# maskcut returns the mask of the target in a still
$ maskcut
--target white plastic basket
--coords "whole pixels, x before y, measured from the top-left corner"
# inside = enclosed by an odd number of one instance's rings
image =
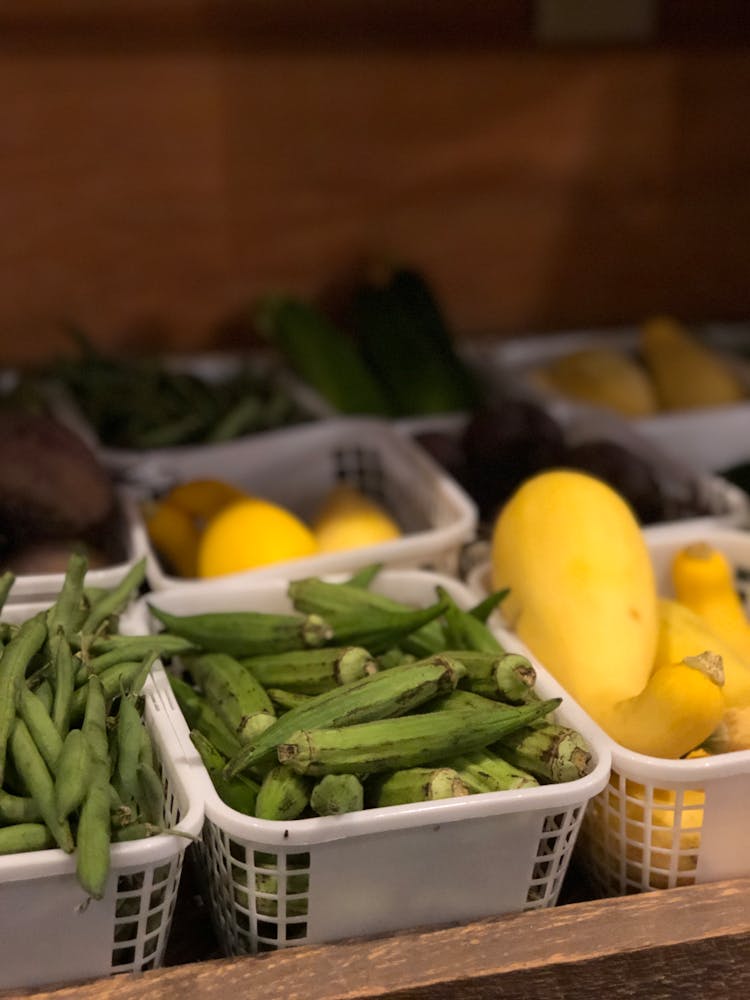
[[[642,435],[688,465],[702,472],[720,472],[736,464],[750,460],[750,446],[747,440],[747,427],[750,420],[750,398],[747,402],[660,413],[630,421]],[[629,353],[636,351],[639,335],[637,328],[616,328],[536,334],[489,342],[476,348],[477,362],[487,383],[504,391],[520,389],[535,399],[562,402],[573,409],[584,413],[594,408],[535,386],[530,377],[531,370],[581,349],[604,346]],[[748,326],[732,328],[713,325],[701,329],[701,336],[718,350],[738,373],[750,392],[750,365],[737,352],[738,344],[747,344]]]
[[[350,550],[285,561],[213,579],[231,585],[244,581],[303,576],[354,569],[375,562],[401,567],[426,567],[453,573],[457,568],[462,545],[474,537],[477,520],[475,505],[461,488],[424,451],[383,421],[366,418],[341,418],[266,433],[262,439],[230,443],[210,450],[186,449],[182,456],[138,465],[131,470],[131,480],[142,493],[160,494],[175,483],[204,478],[220,479],[287,508],[309,523],[329,490],[338,482],[346,481],[396,514],[403,534],[400,538]],[[147,539],[147,576],[153,590],[204,585],[206,581],[184,579],[167,573]]]
[[[141,972],[162,965],[176,901],[186,847],[201,831],[203,817],[201,800],[195,796],[189,769],[181,759],[181,743],[175,727],[185,725],[172,700],[163,698],[162,667],[157,663],[145,685],[145,717],[164,785],[165,823],[188,836],[162,834],[138,841],[115,844],[111,846],[111,869],[103,899],[90,900],[76,878],[76,858],[58,849],[0,856],[0,986],[1,990],[77,982],[121,972]],[[5,606],[2,617],[5,621],[20,622],[48,606],[45,602]],[[121,631],[145,634],[143,610],[135,606],[121,619]]]
[[[750,750],[685,760],[668,760],[631,752],[599,730],[599,739],[608,745],[612,758],[612,773],[608,787],[594,798],[586,811],[576,854],[601,895],[613,896],[750,875],[750,858],[747,841],[750,824]],[[728,527],[693,522],[644,528],[660,594],[674,596],[670,580],[670,563],[678,549],[692,541],[704,540],[724,551],[739,574],[738,590],[745,591],[750,570],[750,533]],[[490,571],[486,564],[475,569],[469,582],[475,595],[486,594]]]
[[[200,855],[214,924],[224,953],[232,955],[458,921],[555,905],[587,802],[606,785],[611,762],[597,732],[572,699],[565,697],[556,718],[577,728],[591,743],[595,765],[588,775],[571,783],[360,811],[346,815],[282,822],[254,819],[231,809],[220,800],[190,741],[187,725],[182,725],[183,761],[202,772],[200,783],[206,818]],[[254,586],[168,591],[149,596],[153,605],[178,615],[231,610],[290,611],[286,581],[276,580]],[[455,579],[418,570],[384,570],[374,587],[398,600],[421,606],[435,600],[435,587],[440,583],[464,608],[472,604],[471,594]],[[554,680],[540,667],[537,687],[542,695],[553,697],[562,693]],[[498,637],[523,653],[522,647],[499,628]],[[159,676],[165,701],[170,697],[167,678]]]
[[[114,586],[148,551],[148,539],[136,498],[130,489],[122,487],[116,487],[117,512],[115,529],[122,547],[122,557],[116,562],[103,567],[89,569],[86,575],[87,586],[106,588]],[[64,582],[64,572],[18,574],[8,596],[8,605],[20,602],[54,600]]]

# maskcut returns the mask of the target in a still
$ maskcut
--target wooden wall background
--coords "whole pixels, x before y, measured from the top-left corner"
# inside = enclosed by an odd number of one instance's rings
[[[26,363],[65,346],[59,321],[77,320],[101,343],[119,348],[188,350],[218,345],[228,326],[235,343],[245,335],[234,321],[260,293],[281,288],[316,297],[369,254],[395,255],[425,269],[460,333],[502,333],[633,321],[654,310],[669,310],[688,320],[749,318],[750,308],[750,48],[742,4],[667,4],[656,44],[632,48],[542,49],[529,42],[529,3],[469,4],[448,0],[430,15],[417,0],[347,2],[132,0],[115,5],[73,0],[62,9],[50,0],[11,0],[0,7],[0,363]]]

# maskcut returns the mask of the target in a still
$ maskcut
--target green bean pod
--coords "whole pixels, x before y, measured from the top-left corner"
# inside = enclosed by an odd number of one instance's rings
[[[52,719],[61,737],[64,738],[70,727],[73,695],[75,683],[75,662],[70,645],[61,628],[53,637],[50,644],[53,658],[55,685],[52,709]]]
[[[117,585],[109,590],[93,603],[87,615],[80,628],[81,633],[95,633],[111,616],[119,614],[128,604],[145,580],[146,560],[144,556],[131,567]]]
[[[55,777],[55,796],[57,815],[60,820],[69,817],[79,809],[87,794],[91,776],[92,760],[90,747],[81,729],[71,729],[66,736],[62,748]]]
[[[0,855],[6,855],[44,850],[55,846],[55,839],[43,823],[31,822],[26,822],[0,828]]]
[[[91,753],[91,766],[89,786],[80,810],[77,833],[76,870],[80,885],[95,899],[101,899],[105,891],[111,865],[110,844],[110,811],[109,748],[107,736],[105,694],[99,677],[93,674],[86,684],[87,697],[82,729]]]
[[[38,749],[52,775],[56,774],[58,762],[63,746],[63,740],[50,715],[40,698],[26,686],[22,684],[18,705],[18,713],[21,719],[25,722]]]
[[[69,638],[79,631],[87,613],[87,607],[84,597],[84,583],[88,565],[86,557],[80,553],[72,552],[69,558],[62,586],[55,601],[47,611],[47,622],[49,635],[54,637],[60,629],[65,637]]]
[[[47,638],[46,613],[41,612],[31,618],[27,619],[9,641],[0,658],[0,788],[3,784],[7,746],[16,713],[19,696],[23,687],[27,668],[32,658],[41,648]]]
[[[41,821],[41,813],[35,800],[30,796],[17,796],[0,788],[0,825],[36,822]]]
[[[120,699],[116,729],[118,748],[116,771],[125,802],[138,800],[141,791],[138,774],[141,750],[141,732],[143,725],[140,713],[132,697],[126,695]]]
[[[38,807],[44,822],[60,848],[67,853],[72,853],[75,845],[69,823],[58,819],[53,779],[25,723],[20,718],[16,718],[11,734],[10,745],[15,765],[28,790]]]
[[[155,657],[170,656],[193,651],[196,647],[186,639],[163,633],[152,636],[120,637],[127,640],[113,644],[106,643],[111,647],[91,657],[77,669],[75,680],[76,687],[82,685],[90,673],[101,673],[110,668],[126,662],[142,659],[151,652]]]

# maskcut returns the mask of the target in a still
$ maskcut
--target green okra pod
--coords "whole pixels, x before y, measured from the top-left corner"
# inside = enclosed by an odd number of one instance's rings
[[[362,810],[364,806],[364,790],[363,785],[358,776],[353,774],[329,774],[324,776],[314,784],[310,793],[310,806],[315,813],[321,816],[337,815]]]
[[[307,702],[313,696],[290,691],[283,689],[269,687],[266,689],[278,716],[289,710]]]
[[[455,769],[472,793],[504,791],[528,787],[537,787],[539,783],[534,776],[511,764],[498,755],[486,748],[482,750],[471,751],[451,759],[450,764]]]
[[[280,688],[293,692],[314,695],[361,678],[377,671],[377,663],[366,649],[356,646],[328,647],[318,650],[306,650],[252,657],[242,659],[242,665],[266,688]]]
[[[383,568],[383,563],[375,563],[364,567],[354,572],[350,578],[346,581],[347,585],[361,588],[368,589],[375,580]]]
[[[470,614],[482,623],[486,624],[490,616],[507,597],[510,592],[510,588],[505,588],[491,593],[481,601],[468,610]]]
[[[417,766],[374,775],[365,781],[367,805],[371,808],[376,808],[464,796],[470,794],[470,789],[461,776],[454,768],[447,766],[432,767],[426,766]]]
[[[344,727],[373,719],[390,718],[404,714],[442,693],[453,689],[464,672],[462,665],[443,656],[436,655],[427,659],[374,674],[314,697],[283,715],[252,744],[248,745],[230,760],[225,770],[228,778],[271,756],[275,757],[276,747],[297,729],[323,726]]]
[[[4,649],[0,658],[0,787],[2,787],[5,767],[6,751],[14,720],[21,691],[25,684],[26,671],[32,658],[42,647],[47,637],[46,612],[41,612],[23,622]]]
[[[446,646],[455,649],[482,651],[500,654],[506,652],[500,643],[486,624],[470,612],[463,610],[443,587],[439,586],[436,589],[439,596],[446,604],[444,616],[444,633]]]
[[[264,713],[270,717],[276,716],[273,705],[263,686],[251,671],[230,654],[213,652],[192,656],[183,657],[183,662],[196,681],[206,699],[226,725],[245,744],[254,734],[247,731],[248,720],[258,713]]]
[[[450,711],[483,713],[492,710],[497,707],[503,707],[503,703],[494,698],[487,697],[474,691],[459,688],[454,691],[436,697],[426,708],[431,711]]]
[[[339,729],[321,728],[296,731],[276,748],[278,760],[299,773],[315,776],[330,773],[348,773],[363,774],[397,770],[434,763],[450,756],[485,747],[498,740],[504,735],[547,715],[559,705],[560,699],[519,706],[507,706],[497,702],[494,710],[484,713],[434,712],[366,722]]]
[[[392,646],[377,657],[378,668],[382,670],[387,670],[403,664],[415,662],[417,658],[415,654],[407,652],[398,646]]]
[[[335,627],[339,623],[338,633],[343,633],[343,626],[372,617],[376,621],[382,621],[389,614],[414,613],[415,608],[355,583],[335,583],[315,577],[291,581],[288,586],[288,595],[294,607],[302,613],[318,613]],[[410,630],[402,634],[401,639],[405,650],[422,658],[441,652],[445,645],[442,627],[435,616],[415,625]],[[374,652],[366,641],[357,641],[358,645],[364,646]]]
[[[237,735],[230,730],[206,699],[179,676],[169,672],[168,677],[169,683],[178,705],[184,716],[189,729],[198,729],[226,758],[230,758],[239,752],[242,746]]]
[[[573,728],[551,722],[537,726],[528,725],[512,733],[505,734],[492,749],[517,767],[527,771],[543,781],[555,783],[575,780],[590,772],[592,760],[592,752],[587,740]]]
[[[438,619],[446,609],[446,602],[440,601],[425,608],[411,610],[387,611],[371,608],[365,615],[361,611],[345,612],[329,616],[328,620],[333,630],[332,643],[339,645],[353,644],[366,648],[375,656],[400,643],[406,646],[412,639],[414,634],[425,625]]]
[[[249,611],[233,612],[215,612],[198,615],[176,616],[149,604],[152,615],[163,624],[168,632],[186,639],[202,650],[224,653],[238,657],[258,655],[273,651],[282,652],[306,648],[317,648],[327,643],[332,637],[332,630],[329,624],[317,615],[291,615]]]
[[[312,784],[309,779],[289,768],[277,766],[270,769],[264,777],[258,792],[255,808],[255,814],[257,818],[271,820],[291,820],[299,818],[309,805]]]
[[[461,661],[466,668],[467,675],[461,684],[469,690],[484,697],[514,703],[525,701],[531,696],[536,679],[536,671],[526,656],[514,653],[499,653],[471,650],[456,650],[450,649],[447,654]]]
[[[224,777],[223,770],[227,760],[221,754],[199,730],[193,729],[190,733],[191,740],[196,748],[220,799],[231,808],[246,815],[254,815],[260,784],[244,775],[237,775],[229,780]]]

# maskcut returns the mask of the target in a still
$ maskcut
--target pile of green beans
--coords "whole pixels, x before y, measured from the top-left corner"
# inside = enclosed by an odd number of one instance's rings
[[[79,355],[58,359],[42,373],[47,378],[62,384],[70,393],[102,443],[111,447],[139,450],[226,441],[257,432],[301,422],[309,418],[277,376],[271,373],[264,375],[243,363],[220,379],[212,380],[187,370],[173,370],[158,356],[127,358],[104,353],[80,330],[69,331],[80,346]]]
[[[142,586],[145,576],[145,562],[138,562],[113,588],[94,590],[86,587],[87,560],[76,552],[70,558],[61,591],[51,605],[18,624],[2,619],[0,665],[0,854],[9,854],[57,848],[75,856],[78,882],[93,899],[103,898],[110,870],[111,844],[163,832],[163,790],[151,737],[144,722],[142,687],[164,644],[157,635],[131,638],[118,634],[119,616]],[[4,607],[14,577],[6,573],[0,580],[0,610]]]

